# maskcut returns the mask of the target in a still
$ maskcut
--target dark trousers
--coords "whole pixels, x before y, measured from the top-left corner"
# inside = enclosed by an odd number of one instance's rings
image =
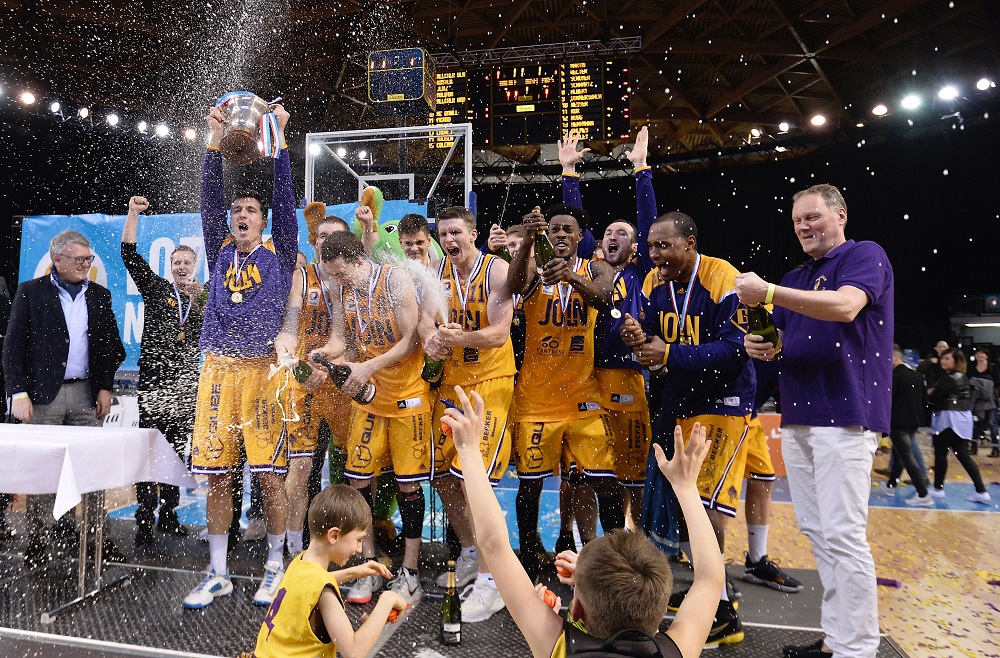
[[[135,485],[138,508],[135,515],[137,524],[152,526],[157,508],[159,508],[159,524],[177,524],[176,510],[180,497],[179,488],[175,485],[150,482],[140,482]],[[193,419],[182,422],[172,421],[164,416],[149,413],[140,399],[140,426],[158,429],[170,443],[176,453],[183,461],[186,448],[191,436]]]
[[[971,441],[960,438],[951,428],[947,428],[933,437],[933,443],[935,454],[935,470],[934,485],[936,489],[942,489],[946,476],[948,464],[948,454],[950,450],[954,452],[959,462],[963,466],[973,482],[977,493],[982,493],[986,491],[980,472],[969,452]]]
[[[889,479],[890,483],[895,484],[905,467],[919,496],[923,497],[928,494],[924,477],[915,460],[912,447],[912,439],[916,428],[892,428],[890,434],[892,446],[893,457]]]

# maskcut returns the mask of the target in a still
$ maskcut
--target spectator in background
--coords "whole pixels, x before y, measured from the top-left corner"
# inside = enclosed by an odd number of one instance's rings
[[[974,428],[971,454],[976,454],[978,444],[984,432],[988,429],[990,434],[992,449],[990,458],[1000,457],[1000,433],[997,422],[997,387],[1000,383],[1000,368],[989,362],[989,350],[984,347],[978,347],[975,352],[975,362],[973,368],[968,374],[971,388],[972,408],[974,419]]]
[[[925,383],[928,388],[933,387],[934,383],[944,374],[939,362],[941,355],[949,349],[947,341],[941,340],[935,346],[928,354],[926,358],[918,365],[917,372],[923,376]]]
[[[927,392],[933,409],[931,426],[935,453],[935,469],[934,488],[929,495],[941,499],[945,495],[943,487],[947,471],[948,452],[953,451],[975,485],[975,493],[967,497],[967,501],[987,503],[991,500],[976,464],[969,453],[969,445],[972,438],[973,424],[969,381],[966,375],[967,363],[964,353],[957,349],[949,349],[940,356],[940,364],[944,374],[933,388]]]
[[[923,419],[925,402],[923,379],[903,362],[902,351],[898,344],[893,344],[892,401],[890,427],[890,438],[892,442],[893,458],[887,486],[895,487],[902,471],[905,466],[918,495],[904,500],[909,506],[933,507],[933,500],[928,494],[926,481],[919,467],[915,462],[912,450],[912,438]]]
[[[11,305],[10,293],[5,279],[0,276],[0,352],[2,352],[3,338],[7,331],[7,327],[10,315]],[[12,500],[12,494],[0,493],[0,542],[16,538],[16,531],[6,522],[6,512]],[[5,390],[3,372],[0,368],[0,390]],[[4,418],[9,421],[10,407],[9,409],[9,398]]]

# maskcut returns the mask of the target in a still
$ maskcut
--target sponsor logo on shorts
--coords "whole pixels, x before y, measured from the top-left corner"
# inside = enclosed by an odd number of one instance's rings
[[[578,411],[590,411],[599,410],[602,408],[598,402],[586,401],[588,402],[584,402],[578,403]]]
[[[417,408],[421,406],[421,398],[419,397],[396,401],[397,407],[399,409],[408,409]]]

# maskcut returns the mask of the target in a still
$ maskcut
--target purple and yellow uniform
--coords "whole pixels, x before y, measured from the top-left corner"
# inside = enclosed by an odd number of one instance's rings
[[[560,473],[560,459],[564,469],[578,468],[588,475],[614,477],[613,435],[610,420],[600,403],[600,390],[594,372],[594,325],[597,313],[571,285],[563,284],[547,286],[537,278],[523,298],[526,329],[525,356],[516,387],[513,414],[518,476],[525,479],[541,478]],[[593,279],[590,261],[577,258],[573,270],[582,277]]]
[[[731,516],[736,514],[746,457],[746,438],[755,392],[754,372],[743,345],[743,337],[747,331],[747,310],[739,304],[733,285],[737,270],[725,260],[699,255],[691,279],[685,282],[662,282],[655,270],[647,275],[643,288],[644,305],[640,320],[647,335],[658,335],[667,345],[664,381],[656,441],[663,441],[672,434],[674,420],[682,426],[687,438],[695,421],[705,426],[712,444],[698,478],[699,491],[705,506]]]
[[[350,400],[328,378],[320,388],[312,392],[307,391],[292,378],[289,391],[290,415],[297,419],[286,421],[285,427],[289,448],[289,458],[312,457],[316,449],[320,425],[325,421],[331,432],[333,444],[342,449],[346,449],[346,436],[351,410]],[[296,358],[305,361],[314,349],[322,348],[330,337],[332,322],[331,317],[332,293],[321,277],[318,264],[313,264],[299,270],[302,276],[301,307],[297,332],[297,343]]]
[[[298,228],[287,147],[275,161],[272,206],[272,237],[246,254],[238,254],[233,236],[229,232],[223,182],[222,158],[218,150],[208,147],[202,171],[201,202],[202,223],[209,274],[209,293],[199,347],[207,353],[199,382],[192,446],[192,473],[222,474],[238,463],[242,441],[252,471],[284,473],[287,469],[287,446],[279,439],[275,441],[273,428],[284,421],[268,380],[268,368],[273,350],[272,343],[281,326],[296,260]]]
[[[389,457],[398,482],[414,482],[430,479],[434,461],[430,422],[432,409],[429,400],[429,384],[420,377],[423,364],[423,351],[416,347],[400,361],[375,373],[372,378],[377,390],[374,401],[364,406],[354,400],[347,443],[346,476],[353,479],[369,479],[379,474],[380,468]],[[393,276],[407,276],[404,271],[371,262],[372,273],[367,292],[341,288],[340,292],[347,330],[346,343],[355,347],[358,362],[363,362],[386,353],[403,337],[397,320],[389,279]]]
[[[440,392],[440,396],[453,404],[458,404],[453,392],[456,385],[460,385],[469,393],[474,390],[482,396],[485,406],[484,431],[480,441],[480,449],[489,478],[494,485],[501,479],[510,459],[511,443],[505,432],[508,414],[513,394],[515,367],[512,343],[509,333],[504,345],[494,348],[454,348],[445,362]],[[441,282],[443,296],[449,302],[448,321],[462,325],[463,331],[478,331],[491,325],[488,315],[488,301],[490,293],[490,270],[499,259],[491,255],[479,254],[466,281],[461,281],[457,269],[447,257],[440,262],[437,274]],[[435,406],[433,427],[436,437],[435,462],[435,475],[442,475],[449,471],[457,477],[462,477],[461,463],[453,442],[440,429],[446,406],[439,401]]]

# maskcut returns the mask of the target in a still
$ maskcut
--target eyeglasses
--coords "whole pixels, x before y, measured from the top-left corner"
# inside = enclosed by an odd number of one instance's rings
[[[88,265],[92,264],[96,257],[92,255],[86,256],[68,256],[61,254],[59,254],[61,257],[73,260],[77,265]]]

